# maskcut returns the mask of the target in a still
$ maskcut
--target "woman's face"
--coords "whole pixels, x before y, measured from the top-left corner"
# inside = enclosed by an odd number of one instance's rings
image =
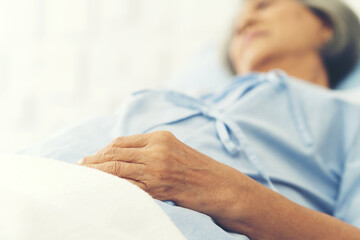
[[[257,69],[263,65],[274,59],[286,58],[288,56],[296,56],[310,51],[318,53],[319,49],[331,38],[332,34],[331,28],[328,26],[310,10],[299,1],[295,0],[246,0],[243,6],[241,13],[236,22],[236,28],[229,47],[229,57],[237,74],[244,74]]]

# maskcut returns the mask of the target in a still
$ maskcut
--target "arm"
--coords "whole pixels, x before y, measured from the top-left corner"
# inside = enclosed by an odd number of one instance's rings
[[[140,187],[158,200],[172,200],[180,206],[204,213],[210,216],[221,226],[227,230],[247,235],[253,240],[260,239],[274,239],[278,240],[285,239],[317,239],[356,240],[360,239],[360,230],[330,216],[304,208],[263,186],[235,169],[220,163],[209,157],[187,146],[175,138],[170,132],[156,132],[154,133],[137,135],[119,138],[96,154],[88,157],[83,160],[82,164],[124,178]]]
[[[264,240],[279,240],[283,239],[290,240],[302,239],[352,240],[356,240],[360,239],[360,230],[335,218],[322,213],[311,210],[294,203],[281,195],[274,192],[235,170],[224,165],[222,175],[227,176],[234,180],[231,189],[220,189],[216,199],[208,198],[215,204],[210,204],[214,208],[204,209],[204,212],[209,213],[219,225],[228,230],[241,233],[248,236],[253,240],[259,239]]]

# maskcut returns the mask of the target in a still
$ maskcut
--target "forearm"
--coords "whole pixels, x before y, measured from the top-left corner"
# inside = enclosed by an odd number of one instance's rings
[[[220,211],[213,211],[212,216],[219,225],[228,230],[247,235],[253,240],[259,239],[264,240],[279,240],[283,239],[290,240],[303,239],[352,240],[360,240],[360,230],[331,216],[305,208],[274,192],[242,174],[235,174],[232,170],[233,183],[231,199],[229,199],[229,190],[222,196],[226,196],[220,201],[216,199],[216,204]],[[223,205],[218,204],[223,201]]]
[[[282,196],[268,190],[264,195],[265,195],[263,199],[253,204],[248,210],[253,212],[247,219],[243,219],[241,224],[235,227],[246,229],[246,234],[251,237],[252,240],[261,239],[290,239],[294,240],[299,239],[318,239],[351,240],[360,239],[360,231],[357,229],[335,218],[325,214],[308,209],[294,203]],[[246,228],[242,226],[243,224]]]
[[[212,217],[219,225],[228,230],[247,235],[253,240],[259,239],[263,240],[272,239],[280,240],[313,239],[360,240],[360,230],[327,215],[304,208],[263,186],[235,169],[220,163],[209,157],[187,146],[178,140],[170,132],[156,132],[119,138],[94,155],[84,158],[82,164],[114,175],[128,180],[150,194],[154,198],[161,200],[173,200],[180,206],[204,213]]]

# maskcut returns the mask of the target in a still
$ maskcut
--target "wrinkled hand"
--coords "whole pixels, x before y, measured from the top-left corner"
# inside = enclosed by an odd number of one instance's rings
[[[170,132],[164,131],[159,131],[152,133],[135,135],[127,137],[120,137],[94,155],[84,158],[81,165],[97,169],[125,179],[138,186],[148,193],[154,198],[160,200],[172,200],[178,205],[200,211],[209,197],[214,197],[218,194],[221,187],[220,180],[225,177],[220,175],[222,164],[202,154],[186,145],[177,139]]]

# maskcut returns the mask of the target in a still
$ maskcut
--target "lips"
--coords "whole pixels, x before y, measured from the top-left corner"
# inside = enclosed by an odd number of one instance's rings
[[[263,31],[256,31],[258,32],[254,32],[244,33],[244,34],[242,38],[243,38],[243,42],[244,44],[248,44],[254,40],[260,37],[262,37],[266,35],[267,34]]]

